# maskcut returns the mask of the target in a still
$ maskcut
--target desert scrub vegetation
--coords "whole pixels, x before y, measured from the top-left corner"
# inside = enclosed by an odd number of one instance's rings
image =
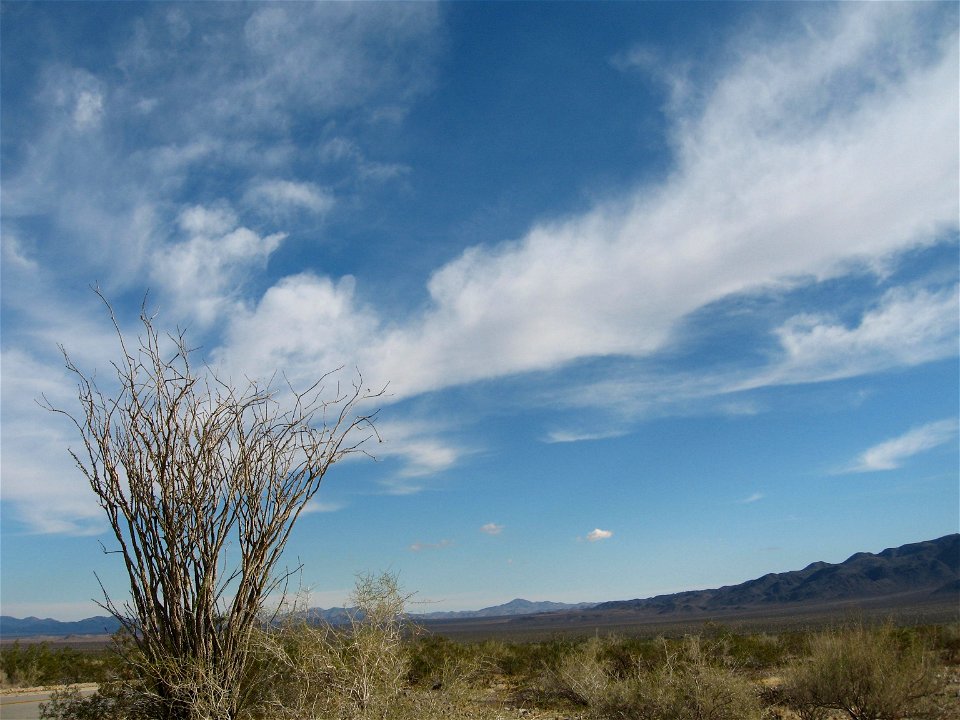
[[[290,612],[280,624],[266,622],[252,634],[245,673],[234,689],[242,707],[232,716],[239,720],[407,720],[467,717],[492,719],[492,709],[470,704],[480,673],[476,654],[466,653],[459,657],[446,653],[429,665],[429,672],[417,679],[412,671],[414,625],[408,622],[404,610],[405,599],[394,575],[360,576],[352,597],[353,612],[347,625],[308,624],[302,613]],[[41,716],[47,720],[157,720],[166,710],[154,697],[153,663],[136,662],[136,649],[125,648],[118,674],[102,683],[96,695],[84,698],[71,688],[56,694],[42,709]],[[196,667],[179,671],[190,684],[179,691],[199,693],[215,684],[195,681]],[[216,699],[197,695],[190,697],[193,708],[218,708]],[[165,668],[165,677],[176,677],[178,670]]]
[[[343,626],[309,625],[302,614],[289,614],[282,623],[261,627],[253,637],[250,666],[240,685],[245,699],[237,720],[470,720],[834,720],[960,720],[957,685],[947,688],[947,678],[960,672],[954,654],[955,626],[909,628],[852,626],[820,632],[746,635],[708,624],[700,634],[669,638],[603,637],[579,638],[559,637],[541,642],[457,642],[416,627],[404,613],[404,597],[393,575],[361,577],[354,594],[352,620]],[[128,667],[89,699],[66,691],[44,710],[48,720],[153,720],[155,716],[135,668]]]
[[[727,661],[727,657],[698,636],[689,636],[680,643],[659,642],[660,662],[651,663],[648,658],[638,657],[631,666],[619,658],[619,666],[611,661],[610,641],[594,638],[566,657],[548,681],[554,693],[587,708],[591,717],[646,720],[751,720],[760,718],[760,706],[755,684]]]
[[[0,650],[0,684],[4,687],[27,687],[103,681],[109,671],[110,656],[102,652],[83,652],[70,647],[51,648],[47,642],[23,644],[18,640]]]
[[[900,632],[891,625],[870,629],[859,626],[812,635],[809,639],[808,655],[786,669],[783,698],[802,720],[820,720],[833,710],[840,711],[852,720],[899,720],[909,718],[943,718],[948,709],[936,702],[945,682],[937,654],[916,634]]]

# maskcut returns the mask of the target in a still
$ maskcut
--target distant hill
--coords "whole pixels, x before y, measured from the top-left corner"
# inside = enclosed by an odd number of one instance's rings
[[[340,625],[347,624],[355,618],[360,619],[364,616],[354,607],[349,608],[343,607],[334,607],[329,609],[317,608],[311,608],[304,612],[298,615],[306,620],[308,624],[319,624]]]
[[[573,604],[545,601],[535,602],[518,598],[507,603],[474,611],[441,611],[422,613],[410,613],[409,615],[414,621],[428,620],[465,619],[499,617],[507,617],[548,612],[578,610],[593,607],[596,603],[585,603]],[[323,622],[335,625],[348,623],[353,616],[363,617],[355,608],[334,607],[329,609],[312,608],[303,613],[303,617],[310,623]]]
[[[853,600],[861,600],[908,593],[933,596],[947,596],[960,590],[960,533],[936,539],[887,549],[877,554],[859,552],[839,564],[816,562],[801,570],[769,574],[740,584],[705,590],[683,592],[644,599],[607,602],[596,605],[594,610],[644,610],[663,614],[676,612],[713,611],[727,609],[759,608],[792,603],[823,603]]]
[[[546,601],[534,602],[518,598],[504,604],[485,608],[474,611],[443,611],[415,614],[411,615],[416,619],[432,620],[449,619],[459,619],[514,616],[550,612],[578,610],[595,607],[596,603],[585,603],[571,604]]]
[[[120,628],[119,622],[111,616],[96,616],[77,621],[65,622],[49,618],[28,617],[21,619],[9,616],[0,616],[0,637],[13,639],[18,637],[84,635],[112,634]]]

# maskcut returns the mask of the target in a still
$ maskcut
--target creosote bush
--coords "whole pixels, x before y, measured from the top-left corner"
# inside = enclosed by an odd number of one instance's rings
[[[851,628],[817,634],[810,638],[808,658],[792,665],[787,671],[783,692],[787,703],[805,720],[820,720],[829,709],[842,711],[853,720],[893,720],[940,717],[940,713],[930,700],[942,689],[942,681],[938,678],[933,654],[913,635],[904,636],[889,624],[872,630],[859,625]]]
[[[678,646],[661,639],[662,662],[651,668],[643,658],[638,658],[632,673],[611,665],[608,641],[596,638],[590,640],[564,660],[552,679],[554,692],[582,705],[596,718],[644,720],[748,720],[760,717],[759,699],[751,682],[727,664],[717,661],[716,648],[705,647],[698,636],[689,636]]]

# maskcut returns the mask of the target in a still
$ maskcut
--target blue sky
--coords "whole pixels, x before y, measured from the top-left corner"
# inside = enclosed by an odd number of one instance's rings
[[[69,408],[74,389],[56,347],[62,343],[80,366],[105,372],[118,347],[90,285],[99,284],[131,333],[145,292],[161,327],[183,326],[204,360],[227,377],[268,377],[279,370],[302,386],[334,367],[359,368],[372,386],[387,382],[375,462],[352,460],[334,467],[287,549],[314,606],[341,604],[357,573],[392,570],[428,609],[468,609],[512,600],[601,601],[716,586],[958,531],[958,474],[958,15],[956,3],[417,3],[310,4],[16,3],[2,4],[2,613],[75,618],[98,614],[96,572],[116,594],[124,587],[98,508],[66,452],[79,438],[33,402],[41,393]]]

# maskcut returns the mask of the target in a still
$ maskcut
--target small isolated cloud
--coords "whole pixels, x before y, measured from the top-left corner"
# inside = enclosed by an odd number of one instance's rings
[[[861,454],[856,461],[841,472],[870,472],[897,469],[908,458],[949,442],[958,434],[958,420],[951,418],[933,422],[914,428],[902,435],[883,442],[868,449]]]
[[[444,549],[453,545],[452,540],[444,539],[436,543],[415,542],[409,546],[409,550],[413,552],[419,552],[427,550],[435,550]]]
[[[588,542],[596,542],[608,539],[613,536],[613,532],[609,530],[605,530],[597,528],[587,534],[586,538]]]
[[[504,530],[504,526],[492,522],[482,525],[480,529],[483,533],[490,535],[498,535]]]
[[[756,492],[738,501],[741,504],[748,504],[756,502],[764,498],[764,494]]]

